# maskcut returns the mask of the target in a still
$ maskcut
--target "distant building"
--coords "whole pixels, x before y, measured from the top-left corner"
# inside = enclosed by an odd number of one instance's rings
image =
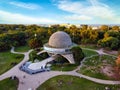
[[[72,24],[66,23],[64,24],[60,24],[60,26],[65,26],[63,27],[69,28],[73,25]]]
[[[94,26],[93,25],[92,30],[98,30],[100,28],[98,26]]]

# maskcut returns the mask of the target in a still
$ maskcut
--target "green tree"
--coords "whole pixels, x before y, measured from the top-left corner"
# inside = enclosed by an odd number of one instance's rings
[[[119,41],[120,39],[120,32],[110,31],[112,32],[108,32],[109,36],[111,36],[117,38]]]
[[[98,37],[98,31],[94,30],[81,30],[80,35],[80,36],[82,39],[82,43],[96,43],[96,41]]]
[[[29,40],[28,43],[29,47],[34,49],[37,48],[42,47],[43,46],[41,40],[37,38],[33,38]]]
[[[104,37],[104,35],[105,31],[98,31],[98,40],[105,38]]]
[[[90,35],[89,35],[91,40],[96,41],[98,37],[98,31],[94,30],[90,30]]]
[[[11,35],[11,36],[13,43],[16,43],[18,44],[14,46],[21,46],[26,44],[26,34],[23,32],[16,32]],[[16,42],[14,42],[14,41],[15,41]]]
[[[81,25],[82,30],[87,30],[88,29],[88,25]]]
[[[112,27],[112,30],[119,31],[119,29],[120,31],[119,26],[116,25]]]
[[[0,51],[4,51],[10,49],[10,45],[5,43],[6,42],[0,42]]]
[[[78,66],[80,64],[80,60],[81,62],[84,57],[84,53],[83,53],[81,48],[79,46],[75,46],[73,47],[72,47],[71,51],[72,51],[75,61],[75,62]]]
[[[66,31],[71,37],[73,42],[78,43],[80,43],[81,39],[80,34],[80,29],[75,26],[76,25],[71,25],[70,27],[65,29],[65,33]]]
[[[100,30],[107,31],[109,30],[109,26],[107,25],[101,25],[100,28]]]
[[[118,39],[114,37],[107,37],[105,38],[104,38],[98,41],[98,45],[102,46],[103,47],[108,47],[113,50],[118,50],[120,45],[120,43]]]

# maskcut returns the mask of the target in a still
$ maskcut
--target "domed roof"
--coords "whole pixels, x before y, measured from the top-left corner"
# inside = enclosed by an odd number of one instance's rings
[[[66,33],[62,31],[58,31],[58,32],[53,33],[49,39],[49,43],[48,41],[49,46],[57,48],[66,48],[71,46],[72,44],[72,42],[70,36]]]

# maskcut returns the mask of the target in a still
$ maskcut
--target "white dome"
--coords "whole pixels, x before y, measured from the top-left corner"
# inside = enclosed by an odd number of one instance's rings
[[[49,43],[48,41],[49,46],[56,48],[66,48],[71,46],[72,44],[72,42],[70,36],[66,33],[62,31],[58,31],[58,32],[53,33],[49,39]]]

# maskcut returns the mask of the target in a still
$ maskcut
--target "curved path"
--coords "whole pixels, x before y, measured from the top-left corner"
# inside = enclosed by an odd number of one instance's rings
[[[29,53],[33,50],[29,50],[28,52],[23,53],[15,52],[14,50],[14,46],[11,50],[12,53],[20,54],[24,54],[24,58],[23,61],[22,61],[14,67],[5,73],[1,75],[0,76],[0,81],[4,79],[12,76],[16,76],[19,80],[18,90],[28,90],[30,87],[32,90],[36,90],[36,88],[47,80],[53,77],[60,75],[68,75],[77,76],[81,78],[81,77],[92,81],[97,83],[104,84],[114,84],[112,85],[116,84],[120,84],[120,81],[117,81],[103,80],[95,78],[94,78],[80,74],[75,71],[78,70],[81,65],[76,69],[72,71],[67,72],[55,71],[44,72],[32,75],[30,75],[20,70],[19,69],[19,68],[22,64],[28,60],[29,60]],[[107,54],[103,52],[104,51],[97,50],[98,52],[100,55],[102,51],[102,55],[103,54]],[[90,49],[88,50],[91,50],[96,51],[96,50]],[[85,58],[89,58],[91,57],[87,57]]]
[[[99,55],[106,55],[116,57],[115,55],[112,55],[104,52],[103,49],[104,48],[102,48],[98,50],[86,48],[81,48],[84,49],[97,52]]]
[[[11,52],[17,54],[24,54],[24,57],[22,61],[18,64],[8,71],[1,75],[0,76],[0,81],[8,77],[15,76],[16,76],[22,72],[22,71],[19,70],[19,67],[29,59],[29,54],[32,50],[27,51],[29,52],[23,53],[14,52],[14,47],[12,47]]]

